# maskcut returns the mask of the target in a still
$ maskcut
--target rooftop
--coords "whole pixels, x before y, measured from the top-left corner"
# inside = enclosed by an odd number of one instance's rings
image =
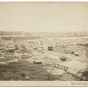
[[[75,75],[76,74],[77,74],[78,71],[73,69],[69,69],[66,71]]]
[[[72,61],[70,61],[59,63],[58,64],[68,67],[74,69],[79,70],[84,69],[88,66],[87,65],[86,63],[82,63],[78,61],[74,60]]]

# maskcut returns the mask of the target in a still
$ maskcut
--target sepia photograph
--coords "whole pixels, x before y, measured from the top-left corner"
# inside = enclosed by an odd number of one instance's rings
[[[5,85],[11,85],[11,81],[14,86],[16,81],[20,86],[23,86],[19,82],[25,83],[23,82],[29,83],[37,81],[36,82],[36,86],[38,82],[43,82],[43,87],[46,83],[45,82],[50,83],[50,81],[53,86],[56,86],[51,82],[56,82],[58,86],[64,86],[68,85],[63,83],[64,82],[71,82],[69,85],[79,85],[88,86],[88,35],[88,2],[0,2],[0,82],[4,83],[5,82],[10,82]],[[42,83],[38,84],[39,87]],[[83,84],[82,82],[86,82],[86,85],[85,83]],[[80,83],[75,83],[78,82]],[[25,86],[27,85],[26,83]],[[35,85],[34,83],[33,86]]]

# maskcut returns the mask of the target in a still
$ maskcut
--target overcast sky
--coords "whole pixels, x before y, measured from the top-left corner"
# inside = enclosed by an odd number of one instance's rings
[[[27,3],[22,2],[18,3],[15,2],[11,3],[12,2],[8,3],[10,2],[6,3],[0,3],[0,31],[18,31],[16,30],[21,31],[27,31],[31,32],[42,31],[78,31],[76,30],[81,31],[85,31],[87,30],[88,32],[88,3],[76,3],[78,2],[74,3],[52,3],[54,2],[50,3],[46,2],[47,3],[31,3],[25,2]]]

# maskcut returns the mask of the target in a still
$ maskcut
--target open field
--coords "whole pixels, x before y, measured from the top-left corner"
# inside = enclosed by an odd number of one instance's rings
[[[5,66],[1,65],[0,66],[0,80],[19,80],[17,81],[21,80],[25,80],[28,81],[26,80],[31,81],[33,80],[37,81],[35,80],[40,81],[45,81],[43,80],[47,81],[51,80],[51,81],[55,80],[59,80],[59,75],[58,77],[53,75],[54,74],[51,74],[45,70],[44,69],[43,67],[45,66],[42,64],[37,64],[37,65],[32,63],[25,60],[20,60],[16,63],[12,62],[13,63],[9,63],[9,65],[3,65]]]

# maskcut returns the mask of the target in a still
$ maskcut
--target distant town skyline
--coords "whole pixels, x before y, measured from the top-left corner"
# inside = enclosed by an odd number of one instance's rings
[[[71,2],[65,2],[48,2],[50,3],[46,2],[42,3],[38,2],[37,3],[27,2],[0,2],[0,31],[18,31],[35,32],[46,32],[63,31],[61,32],[68,31],[88,31],[88,3],[78,2],[79,3],[75,2],[73,3]]]

